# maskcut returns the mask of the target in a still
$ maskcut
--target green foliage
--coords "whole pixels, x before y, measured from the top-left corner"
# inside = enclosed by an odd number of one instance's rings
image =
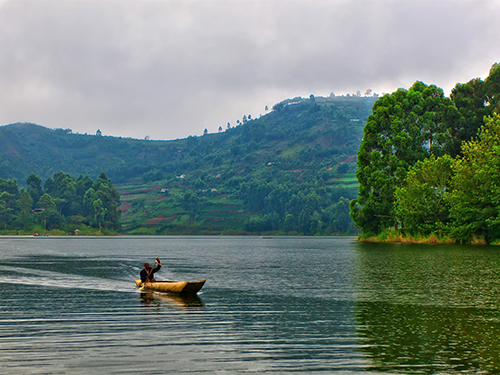
[[[479,79],[472,80],[466,84],[457,84],[453,90],[450,98],[444,97],[441,89],[417,82],[408,90],[400,89],[377,100],[368,119],[357,160],[358,169],[356,175],[359,182],[358,198],[351,202],[351,217],[366,236],[382,233],[392,226],[397,231],[400,224],[410,233],[426,234],[445,228],[450,217],[448,197],[450,189],[451,159],[471,150],[461,147],[463,142],[471,139],[483,123],[485,116],[492,114],[497,106],[500,95],[500,67],[496,63],[490,71],[490,75],[484,82]],[[468,241],[472,236],[489,231],[484,223],[480,228],[468,223],[468,228],[456,234]],[[434,168],[441,169],[442,176],[437,176]],[[407,179],[407,173],[414,165],[415,167]],[[433,158],[444,155],[450,156],[446,158]],[[429,162],[418,163],[429,158]],[[491,214],[483,211],[485,217]],[[460,228],[466,228],[464,223]]]
[[[485,125],[481,128],[478,139],[464,143],[462,147],[463,156],[457,159],[454,170],[455,174],[453,181],[453,191],[450,198],[451,204],[450,212],[454,222],[452,233],[453,237],[463,242],[471,242],[474,237],[483,237],[487,243],[500,238],[500,189],[498,185],[500,178],[500,116],[496,114],[487,119]]]
[[[0,128],[0,164],[4,162],[17,172],[7,176],[25,180],[34,169],[41,177],[32,176],[26,186],[35,204],[46,191],[53,197],[57,210],[65,219],[83,217],[88,225],[98,226],[100,215],[104,214],[104,227],[114,222],[113,209],[101,212],[97,217],[93,202],[100,198],[105,207],[109,204],[93,181],[103,170],[114,182],[118,182],[123,201],[121,218],[125,232],[142,233],[259,233],[261,228],[278,233],[311,234],[357,234],[350,218],[342,224],[337,223],[333,210],[342,198],[351,200],[356,197],[357,183],[354,177],[356,153],[361,140],[363,126],[375,98],[311,97],[286,100],[275,110],[257,119],[247,114],[237,126],[220,133],[171,141],[148,141],[74,134],[59,130],[55,131],[30,124],[16,124]],[[198,195],[198,209],[194,211],[183,207],[183,199],[188,192]],[[315,201],[314,210],[308,206],[308,201]],[[80,176],[76,180],[68,178],[66,174]],[[106,188],[102,187],[102,192],[109,195]]]
[[[116,189],[103,172],[95,183],[87,177],[80,176],[76,181],[73,177],[58,171],[54,176],[47,180],[45,191],[41,187],[41,178],[31,173],[27,180],[28,190],[19,190],[15,180],[0,179],[0,224],[4,230],[24,231],[29,232],[35,229],[46,231],[59,229],[65,232],[71,232],[79,226],[99,228],[99,233],[102,227],[109,231],[117,231],[121,229],[120,218],[118,207],[120,203],[120,197]],[[39,197],[36,202],[33,198]]]
[[[396,199],[396,213],[406,233],[413,235],[437,233],[445,229],[446,225],[450,223],[450,204],[449,197],[453,172],[454,159],[447,155],[436,158],[433,154],[430,158],[417,162],[410,170],[403,186],[397,188],[395,193]]]
[[[195,220],[196,214],[198,214],[200,208],[199,207],[199,199],[197,194],[192,192],[187,192],[184,196],[182,201],[182,205],[183,207],[187,212],[188,213],[191,220],[193,223]]]
[[[453,111],[453,105],[450,99],[444,97],[442,90],[434,86],[429,86],[417,81],[409,90],[400,89],[391,94],[384,95],[374,104],[371,115],[364,130],[364,135],[358,155],[358,166],[357,177],[360,184],[358,198],[351,205],[351,214],[356,224],[363,232],[375,234],[396,223],[396,214],[394,210],[394,194],[397,187],[402,185],[409,167],[432,154],[441,155],[451,142],[449,131],[449,119],[445,114]]]

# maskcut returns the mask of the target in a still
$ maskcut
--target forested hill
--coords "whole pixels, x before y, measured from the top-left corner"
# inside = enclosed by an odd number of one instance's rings
[[[288,99],[275,105],[269,113],[256,119],[244,115],[237,127],[222,126],[219,133],[170,141],[153,141],[91,135],[73,134],[70,129],[50,129],[32,124],[15,124],[0,127],[0,178],[15,178],[21,187],[32,172],[45,180],[60,171],[76,176],[81,174],[96,178],[103,172],[121,189],[123,228],[129,232],[158,233],[219,233],[268,232],[313,234],[346,233],[354,230],[348,214],[347,202],[357,195],[357,184],[355,179],[356,157],[363,133],[363,128],[376,97],[341,97],[311,98]],[[345,210],[340,212],[339,202]]]

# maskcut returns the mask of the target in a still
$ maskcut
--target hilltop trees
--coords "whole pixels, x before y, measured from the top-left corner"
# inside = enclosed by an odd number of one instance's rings
[[[103,227],[109,230],[120,230],[121,226],[119,221],[120,215],[118,209],[120,202],[120,197],[116,189],[103,172],[95,182],[88,177],[80,175],[76,181],[72,176],[59,171],[51,178],[47,178],[44,190],[41,186],[41,178],[31,173],[27,180],[28,189],[19,189],[15,180],[0,179],[0,224],[4,224],[2,229],[19,229],[30,230],[36,225],[48,230],[57,228],[67,231],[73,231],[78,224],[82,224],[101,229]]]

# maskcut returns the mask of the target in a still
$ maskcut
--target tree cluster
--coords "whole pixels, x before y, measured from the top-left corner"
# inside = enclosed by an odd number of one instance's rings
[[[358,198],[351,201],[351,216],[365,235],[378,235],[393,226],[395,230],[402,230],[413,235],[437,233],[449,235],[461,241],[470,242],[474,237],[481,236],[488,242],[495,236],[490,201],[492,197],[491,188],[495,184],[493,171],[488,169],[488,165],[500,161],[493,150],[486,151],[495,144],[494,136],[499,119],[495,114],[500,108],[500,65],[494,64],[486,81],[474,79],[465,84],[456,84],[449,99],[445,97],[441,89],[417,81],[409,90],[400,89],[377,100],[368,119],[358,156],[358,167],[357,176],[359,183]],[[479,187],[479,175],[484,179]],[[476,196],[476,202],[471,198],[471,194]]]
[[[236,219],[229,224],[234,232],[257,232],[270,230],[285,233],[332,234],[357,232],[345,210],[345,200],[355,199],[357,187],[352,175],[355,170],[355,156],[362,138],[364,123],[370,113],[375,98],[353,97],[324,98],[313,97],[289,99],[278,105],[278,109],[256,119],[248,115],[244,124],[220,133],[169,141],[148,141],[89,135],[70,134],[66,131],[55,131],[31,124],[16,124],[0,128],[0,178],[25,180],[34,169],[44,181],[61,169],[75,176],[81,173],[95,179],[102,170],[116,183],[120,183],[126,191],[142,191],[127,200],[123,215],[125,230],[156,226],[161,233],[168,233],[169,228],[162,225],[168,220],[147,221],[164,213],[166,217],[177,216],[174,206],[191,220],[181,225],[204,226],[204,219],[194,220],[204,215],[205,201],[217,195],[228,199],[223,202],[244,211],[240,221]],[[167,189],[170,193],[155,200],[141,201],[151,190]],[[220,220],[217,224],[223,231],[228,220]],[[186,192],[198,195],[198,200],[191,194],[184,198]],[[250,215],[256,218],[245,222]],[[171,227],[182,223],[168,223]]]
[[[0,179],[0,230],[19,230],[30,231],[37,227],[45,230],[58,229],[68,232],[78,229],[78,225],[84,225],[95,228],[117,231],[121,230],[119,204],[121,196],[103,171],[95,182],[90,177],[81,175],[76,179],[68,174],[59,172],[46,180],[43,188],[41,178],[33,173],[27,178],[27,188],[19,188],[16,181],[12,179]]]
[[[355,234],[356,230],[349,216],[349,200],[355,196],[355,189],[347,189],[343,187],[326,187],[323,174],[307,174],[306,181],[301,182],[295,181],[285,174],[269,174],[263,178],[257,179],[242,183],[240,187],[240,193],[249,211],[261,213],[258,217],[254,217],[245,223],[245,229],[250,232],[283,231],[287,233],[292,233],[308,235],[321,234]]]
[[[474,139],[463,144],[461,155],[454,159],[447,155],[437,158],[431,158],[418,163],[410,170],[405,184],[396,190],[396,212],[405,231],[413,235],[423,234],[428,235],[434,233],[447,235],[463,243],[468,243],[478,239],[488,243],[500,239],[500,189],[497,184],[500,179],[500,115],[493,114],[480,129],[478,136]]]

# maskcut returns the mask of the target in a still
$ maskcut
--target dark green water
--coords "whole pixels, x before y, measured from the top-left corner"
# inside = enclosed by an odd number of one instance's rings
[[[361,244],[347,238],[286,238],[265,239],[241,237],[2,238],[0,243],[0,374],[163,374],[314,373],[400,373],[405,374],[500,373],[499,347],[500,325],[500,251],[494,247],[395,245]],[[186,280],[208,279],[198,297],[185,298],[138,292],[133,282],[145,261],[153,262],[158,255],[164,265],[156,278]]]

